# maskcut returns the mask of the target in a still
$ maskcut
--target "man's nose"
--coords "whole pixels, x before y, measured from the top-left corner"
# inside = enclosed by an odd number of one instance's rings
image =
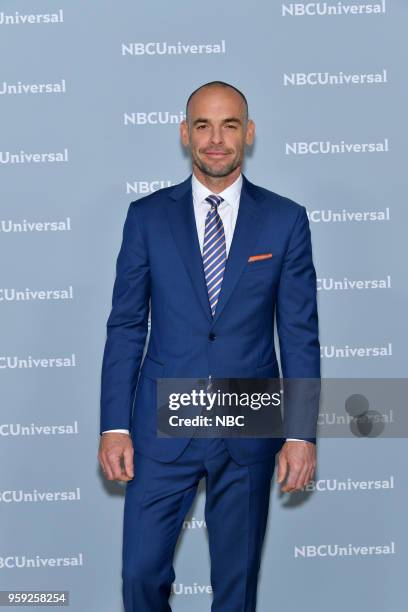
[[[223,142],[223,138],[221,129],[214,128],[212,131],[211,136],[211,141],[215,144],[220,144]]]

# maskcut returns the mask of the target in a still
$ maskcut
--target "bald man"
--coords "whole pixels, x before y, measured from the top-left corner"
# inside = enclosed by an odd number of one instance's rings
[[[316,276],[313,264],[309,225],[305,207],[250,182],[242,173],[245,151],[254,142],[255,124],[249,117],[245,94],[226,82],[216,81],[198,87],[187,100],[186,118],[180,125],[181,140],[191,155],[192,173],[183,183],[161,190],[130,204],[124,226],[102,367],[100,446],[98,458],[107,479],[126,482],[123,536],[123,599],[126,612],[169,612],[171,587],[175,577],[173,558],[177,540],[202,478],[206,481],[205,517],[209,541],[214,612],[254,612],[256,608],[257,580],[268,513],[271,479],[278,454],[278,481],[283,491],[297,491],[311,482],[316,464],[316,441],[315,434],[319,402],[307,398],[284,416],[284,438],[269,437],[157,437],[157,378],[280,378],[274,342],[274,314],[279,338],[282,377],[320,379],[320,353],[316,296]],[[151,333],[143,360],[150,311]]]

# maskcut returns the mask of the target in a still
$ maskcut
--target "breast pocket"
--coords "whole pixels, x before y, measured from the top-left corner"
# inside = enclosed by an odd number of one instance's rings
[[[258,259],[251,261],[247,261],[247,262],[244,268],[244,273],[247,274],[255,273],[260,270],[266,272],[276,270],[279,266],[280,259],[279,255],[272,254],[272,256],[264,259]]]

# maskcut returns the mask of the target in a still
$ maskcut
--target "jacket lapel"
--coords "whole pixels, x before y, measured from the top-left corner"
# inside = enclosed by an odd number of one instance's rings
[[[195,219],[192,196],[191,176],[187,180],[175,187],[170,196],[175,202],[174,206],[166,207],[169,222],[174,239],[206,317],[215,324],[226,305],[253,249],[260,230],[262,226],[262,210],[258,203],[263,197],[262,193],[244,177],[237,219],[230,249],[214,318],[212,318],[209,301]]]
[[[259,233],[262,226],[262,218],[261,209],[257,202],[258,190],[243,175],[243,182],[237,218],[234,232],[227,260],[220,292],[213,320],[214,325],[220,316],[228,301],[240,276],[243,271],[249,257],[252,253]]]
[[[211,321],[212,317],[210,307],[204,273],[202,259],[195,220],[192,195],[191,175],[187,180],[176,186],[172,192],[170,197],[175,200],[174,205],[166,208],[171,229],[176,245],[180,253],[181,258],[186,268],[198,299],[204,311],[207,318]]]

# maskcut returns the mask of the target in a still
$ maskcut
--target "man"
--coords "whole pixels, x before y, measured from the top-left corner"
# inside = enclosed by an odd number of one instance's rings
[[[102,369],[100,462],[107,479],[126,481],[123,538],[123,598],[126,612],[163,612],[171,610],[168,601],[175,575],[172,562],[177,540],[201,478],[206,478],[205,516],[209,540],[214,612],[253,612],[256,608],[257,579],[267,518],[271,480],[275,456],[279,452],[278,479],[283,491],[298,491],[312,479],[316,463],[315,438],[305,438],[304,430],[315,432],[317,417],[316,405],[307,398],[285,417],[284,430],[286,438],[165,438],[156,436],[156,378],[276,378],[280,375],[274,347],[274,311],[279,337],[282,374],[284,378],[320,378],[320,357],[316,295],[316,277],[312,259],[309,225],[305,207],[250,183],[241,173],[245,148],[253,144],[255,125],[249,118],[246,97],[233,86],[219,81],[205,84],[190,95],[180,136],[191,155],[193,175],[179,185],[160,190],[129,205],[119,256]],[[151,332],[145,358],[141,363],[151,309]]]

